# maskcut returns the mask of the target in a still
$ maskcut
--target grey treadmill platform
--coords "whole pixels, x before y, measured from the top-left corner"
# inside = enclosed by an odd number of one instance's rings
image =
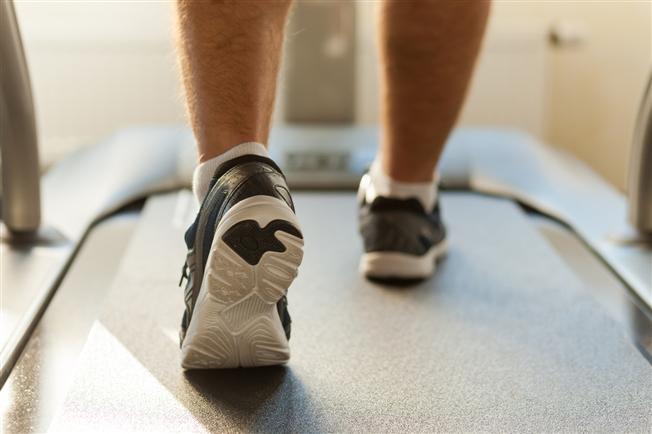
[[[443,195],[443,210],[450,229],[451,249],[432,280],[410,287],[388,287],[367,282],[358,275],[357,264],[361,248],[356,232],[356,208],[353,194],[295,194],[306,242],[304,264],[288,295],[293,322],[292,361],[284,367],[237,370],[184,372],[179,365],[177,330],[183,308],[181,288],[176,287],[184,252],[181,235],[193,213],[189,192],[150,197],[99,321],[95,324],[75,370],[75,380],[51,427],[53,431],[331,431],[531,431],[606,431],[649,432],[652,428],[652,367],[556,255],[517,206],[510,201],[460,193]]]

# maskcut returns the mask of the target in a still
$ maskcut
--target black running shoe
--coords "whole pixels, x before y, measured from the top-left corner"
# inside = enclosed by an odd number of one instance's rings
[[[228,368],[273,365],[285,363],[289,358],[290,317],[287,310],[286,292],[296,275],[303,256],[303,241],[288,188],[282,172],[271,159],[254,155],[246,155],[229,161],[220,166],[213,177],[209,191],[194,222],[185,234],[188,253],[181,280],[186,279],[185,298],[186,310],[183,317],[180,336],[182,357],[181,364],[185,369],[204,368]]]
[[[364,249],[360,264],[361,273],[369,278],[377,280],[406,281],[420,280],[428,277],[434,273],[437,260],[446,253],[446,231],[441,218],[438,202],[432,211],[427,212],[417,198],[402,199],[378,196],[369,203],[366,198],[366,187],[369,183],[368,179],[362,179],[359,194],[359,228],[363,239]]]

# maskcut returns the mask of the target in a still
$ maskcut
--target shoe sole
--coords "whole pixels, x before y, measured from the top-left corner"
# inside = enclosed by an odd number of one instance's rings
[[[398,252],[374,252],[364,253],[361,258],[360,265],[360,271],[365,277],[373,279],[396,279],[415,280],[424,279],[430,276],[435,272],[437,262],[447,253],[447,241],[444,240],[439,243],[428,250],[425,254],[420,256],[407,254]]]
[[[200,290],[186,335],[181,348],[182,366],[187,369],[205,369],[267,366],[286,363],[290,356],[289,345],[276,306],[296,276],[303,256],[303,241],[296,216],[284,201],[268,196],[254,196],[238,203],[227,212],[219,224],[210,250]]]

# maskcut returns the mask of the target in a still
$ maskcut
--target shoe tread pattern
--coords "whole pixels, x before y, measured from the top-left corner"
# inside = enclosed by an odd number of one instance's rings
[[[270,235],[284,248],[267,250],[261,254],[257,263],[252,264],[231,247],[234,243],[228,243],[226,234],[243,222],[235,223],[213,246],[207,268],[207,291],[203,300],[198,300],[202,307],[196,319],[200,321],[198,332],[186,337],[182,350],[183,366],[187,368],[229,368],[274,365],[285,363],[289,358],[289,347],[283,326],[279,320],[276,303],[284,296],[295,277],[303,255],[303,241],[297,228],[284,220],[285,227],[276,230]],[[256,224],[257,230],[252,230],[249,236],[256,237],[261,228]],[[248,222],[246,227],[253,228]],[[286,232],[286,227],[292,228]]]

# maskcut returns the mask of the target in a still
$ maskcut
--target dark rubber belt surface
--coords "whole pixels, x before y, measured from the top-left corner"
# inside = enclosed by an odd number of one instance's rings
[[[304,264],[288,295],[293,324],[291,363],[285,367],[184,373],[179,366],[177,329],[183,306],[181,289],[176,286],[178,270],[185,254],[181,235],[185,228],[177,204],[178,194],[150,198],[99,322],[94,326],[77,369],[76,379],[53,427],[58,430],[243,431],[491,431],[651,431],[652,368],[592,298],[591,289],[582,286],[530,224],[521,210],[508,201],[461,194],[443,195],[443,213],[450,230],[450,251],[433,279],[413,287],[392,288],[370,283],[359,276],[357,269],[361,246],[357,236],[355,199],[352,194],[295,194],[296,205],[306,244]]]

